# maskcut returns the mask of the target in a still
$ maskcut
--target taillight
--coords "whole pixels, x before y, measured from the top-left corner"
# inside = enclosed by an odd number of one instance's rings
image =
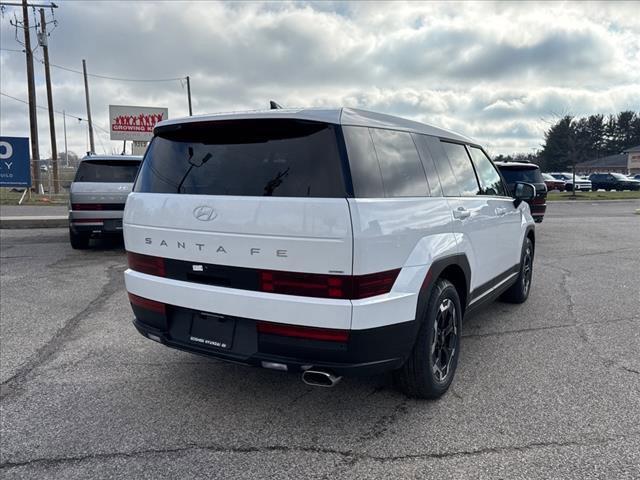
[[[156,313],[162,314],[166,314],[166,305],[163,303],[137,296],[131,293],[128,293],[129,300],[132,305],[143,309],[149,311]]]
[[[260,290],[265,292],[314,297],[344,299],[361,299],[386,293],[390,291],[401,269],[396,269],[388,271],[358,276],[316,274],[276,271],[260,271]]]
[[[76,203],[72,204],[72,210],[88,210],[90,211],[103,210],[103,205],[101,204],[88,204],[90,203],[83,204],[79,204]]]
[[[135,252],[127,252],[128,265],[132,270],[151,275],[163,277],[167,276],[166,275],[164,258],[134,253]]]
[[[400,271],[400,269],[391,270],[353,277],[353,289],[351,299],[361,299],[387,293],[391,290]]]
[[[316,340],[347,343],[349,336],[349,330],[329,329],[314,327],[309,327],[263,322],[257,322],[257,327],[258,333]]]

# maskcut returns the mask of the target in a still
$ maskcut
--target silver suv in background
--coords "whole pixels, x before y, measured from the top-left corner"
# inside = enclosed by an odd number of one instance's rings
[[[70,242],[73,249],[87,249],[92,236],[99,236],[118,235],[122,233],[122,217],[127,197],[131,190],[142,159],[140,156],[105,156],[91,155],[82,159],[70,188],[69,228]]]

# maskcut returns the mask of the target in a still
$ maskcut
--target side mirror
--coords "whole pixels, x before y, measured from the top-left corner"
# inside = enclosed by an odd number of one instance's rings
[[[516,182],[514,189],[514,193],[515,205],[518,206],[522,201],[526,201],[534,199],[536,195],[536,191],[535,186],[529,183],[521,182]]]

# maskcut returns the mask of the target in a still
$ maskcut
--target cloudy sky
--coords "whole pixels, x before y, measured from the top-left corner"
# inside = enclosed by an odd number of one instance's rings
[[[640,111],[640,19],[635,2],[613,3],[395,3],[291,2],[265,3],[60,1],[54,15],[59,23],[49,39],[51,63],[80,71],[83,57],[90,73],[140,79],[165,79],[190,75],[195,114],[263,108],[271,98],[286,106],[354,106],[407,117],[458,131],[479,140],[493,153],[530,152],[539,146],[548,123],[561,114],[615,113],[625,109]],[[162,82],[127,82],[91,77],[90,82],[91,106],[96,129],[96,150],[101,153],[122,147],[120,142],[110,142],[107,132],[109,103],[168,107],[170,118],[188,114],[186,87],[178,80]],[[10,21],[21,10],[7,6],[0,24],[0,91],[23,100],[27,98],[25,59],[16,40]],[[54,107],[86,118],[82,75],[53,67]],[[0,130],[2,135],[29,136],[27,105],[0,95]],[[87,150],[86,124],[67,118],[69,149],[81,153]],[[41,156],[50,154],[47,111],[38,111]],[[36,61],[37,104],[46,106],[43,65]],[[59,150],[63,150],[62,115],[56,115]]]

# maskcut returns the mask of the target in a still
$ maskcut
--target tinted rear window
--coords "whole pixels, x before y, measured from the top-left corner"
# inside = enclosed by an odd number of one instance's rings
[[[184,124],[172,131],[160,131],[148,148],[134,191],[139,192],[253,196],[306,197],[345,197],[345,191],[334,126],[321,123],[275,119]]]
[[[76,173],[75,182],[95,182],[118,183],[130,183],[134,182],[140,163],[141,162],[129,161],[107,160],[86,160],[81,162]]]
[[[383,198],[385,196],[379,164],[371,135],[368,128],[364,127],[348,126],[344,126],[343,130],[349,161],[355,196],[359,198]]]
[[[521,167],[523,168],[505,167],[499,167],[505,180],[508,184],[512,184],[516,182],[537,183],[544,183],[540,170],[536,167],[532,168]]]
[[[370,130],[379,164],[386,197],[401,197],[424,196],[429,195],[426,177],[414,143],[410,133],[383,129],[372,128]]]

